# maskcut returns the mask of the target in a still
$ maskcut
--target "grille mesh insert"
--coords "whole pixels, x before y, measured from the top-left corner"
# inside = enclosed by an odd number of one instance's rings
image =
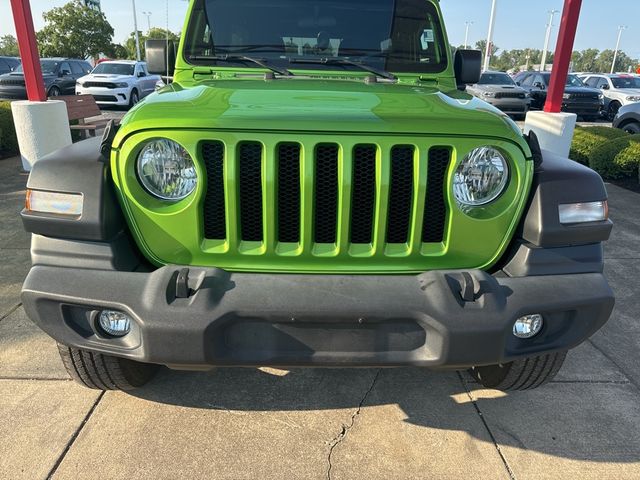
[[[278,206],[277,210],[278,228],[278,242],[298,243],[300,239],[300,145],[296,144],[279,144],[278,149]]]
[[[451,157],[450,149],[443,147],[437,147],[429,149],[429,155],[427,179],[427,189],[423,221],[422,241],[425,243],[438,243],[444,240],[446,213],[445,185]]]
[[[352,197],[351,220],[351,243],[364,244],[372,243],[376,181],[376,147],[372,145],[359,145],[354,148],[353,155],[353,174]]]
[[[337,230],[338,188],[338,152],[339,150],[337,145],[320,145],[316,147],[315,158],[315,202],[314,209],[315,213],[314,224],[314,241],[317,243],[336,243]]]
[[[391,171],[386,239],[387,243],[406,243],[408,239],[412,207],[414,183],[413,172],[414,147],[410,146],[394,146],[391,151]]]
[[[220,142],[207,142],[202,145],[202,155],[205,165],[207,176],[207,187],[204,205],[204,228],[205,238],[210,239],[222,240],[226,238],[226,220],[224,190],[224,145]]]
[[[262,144],[254,142],[240,143],[238,152],[239,154],[239,192],[240,214],[240,238],[244,241],[263,241],[262,170]]]

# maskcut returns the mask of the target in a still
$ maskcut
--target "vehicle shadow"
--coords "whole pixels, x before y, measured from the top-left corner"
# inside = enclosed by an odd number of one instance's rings
[[[406,423],[430,429],[465,432],[473,438],[526,450],[532,450],[558,457],[595,462],[634,463],[640,458],[640,441],[634,433],[640,428],[640,408],[637,404],[637,396],[622,392],[619,386],[567,383],[553,383],[534,391],[505,394],[490,390],[483,390],[465,373],[432,371],[415,368],[381,369],[295,369],[290,371],[271,369],[221,368],[205,373],[162,371],[158,378],[148,386],[133,392],[134,396],[159,403],[197,409],[268,413],[338,409],[362,410],[363,415],[371,408],[388,429]],[[399,416],[381,419],[393,404],[403,411]]]

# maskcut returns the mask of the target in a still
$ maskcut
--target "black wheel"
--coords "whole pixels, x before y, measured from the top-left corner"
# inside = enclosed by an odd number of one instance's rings
[[[560,369],[568,352],[564,351],[545,355],[518,360],[505,364],[470,368],[471,375],[481,384],[485,387],[505,391],[524,390],[540,387],[553,379]]]
[[[621,107],[620,103],[616,101],[612,101],[609,105],[607,111],[607,118],[611,121],[613,121],[618,112]]]
[[[141,363],[126,359],[86,351],[58,344],[58,349],[65,368],[72,379],[89,388],[100,390],[132,390],[145,384],[153,378],[160,366],[156,365]]]
[[[130,98],[129,106],[130,108],[137,104],[139,101],[139,95],[137,90],[135,89],[133,89],[131,93]]]
[[[59,87],[55,86],[53,86],[49,89],[48,96],[49,97],[57,97],[61,95],[61,91]]]
[[[640,134],[640,123],[630,123],[623,126],[621,129],[627,133],[632,134]]]

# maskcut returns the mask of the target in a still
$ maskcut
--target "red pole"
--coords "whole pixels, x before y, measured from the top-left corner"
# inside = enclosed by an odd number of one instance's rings
[[[574,43],[582,2],[582,0],[565,0],[561,23],[556,50],[550,84],[544,111],[551,113],[558,113],[561,111],[563,96],[566,84]]]
[[[11,0],[11,4],[24,75],[28,99],[32,101],[47,101],[40,61],[35,32],[29,0]]]

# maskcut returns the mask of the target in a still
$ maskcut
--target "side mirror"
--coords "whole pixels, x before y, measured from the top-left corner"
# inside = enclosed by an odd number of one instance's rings
[[[137,77],[142,78],[140,77],[144,77],[146,76],[145,72],[141,71],[137,73]]]
[[[603,84],[601,87],[602,90],[609,90],[610,88],[608,84]]]
[[[150,73],[165,76],[169,73],[169,76],[173,75],[176,59],[176,47],[174,42],[170,41],[154,39],[155,40],[147,40],[145,44],[147,68]]]
[[[464,90],[466,85],[478,83],[481,77],[482,65],[482,52],[478,50],[461,50],[456,50],[454,61],[454,68],[457,85],[459,90]]]
[[[517,86],[521,86],[521,82],[520,81],[516,81],[515,83]]]
[[[63,77],[71,75],[71,72],[67,70],[62,70],[60,73],[60,77]]]
[[[540,82],[534,82],[532,86],[541,90],[544,90],[545,88],[544,84]]]

